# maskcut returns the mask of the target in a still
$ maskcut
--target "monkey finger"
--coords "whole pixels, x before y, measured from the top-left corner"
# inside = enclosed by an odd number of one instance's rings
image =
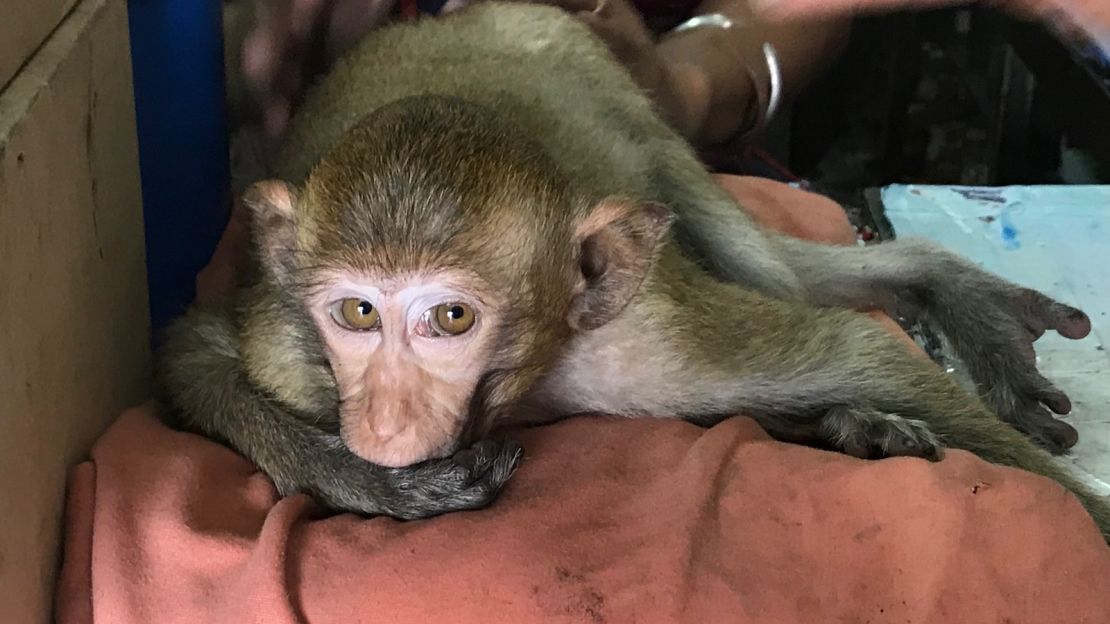
[[[1056,303],[1054,307],[1054,322],[1053,327],[1060,335],[1073,339],[1081,339],[1087,336],[1092,328],[1090,318],[1080,310],[1064,304]]]
[[[1063,454],[1078,442],[1078,431],[1067,423],[1054,417],[1046,408],[1037,403],[1033,402],[1020,407],[1021,412],[1015,415],[1012,422],[1020,430],[1028,435],[1039,444],[1054,454]]]
[[[469,448],[458,452],[450,458],[456,465],[465,470],[466,478],[465,484],[469,486],[487,477],[497,486],[504,482],[515,468],[521,454],[521,447],[517,442],[510,441],[500,444],[492,440],[483,440],[476,443]]]
[[[1066,338],[1081,339],[1090,333],[1091,325],[1089,317],[1079,309],[1059,302],[1033,289],[1022,288],[1018,296],[1018,303],[1024,310],[1025,323],[1034,331],[1041,328],[1042,333],[1050,327]]]
[[[482,471],[478,469],[481,464],[480,452],[472,448],[459,451],[449,458],[454,469],[450,472],[451,476],[459,482],[463,487],[467,487],[471,485],[480,478]]]
[[[1033,395],[1038,401],[1047,407],[1053,412],[1060,415],[1065,415],[1071,412],[1073,406],[1067,394],[1060,390],[1053,384],[1042,376],[1037,373],[1038,388]]]
[[[1043,430],[1045,435],[1055,444],[1061,449],[1057,453],[1063,453],[1074,446],[1078,441],[1079,434],[1077,430],[1069,424],[1058,419],[1053,418],[1048,414],[1049,421],[1047,421]]]
[[[501,445],[501,449],[490,470],[490,476],[499,486],[510,479],[519,466],[523,456],[523,448],[519,443],[514,440],[505,440]]]
[[[856,458],[865,460],[874,458],[875,454],[872,448],[864,438],[852,437],[839,442],[839,444],[834,444],[834,448],[845,454]]]
[[[473,465],[475,469],[484,469],[488,467],[497,455],[500,446],[493,440],[482,440],[475,443],[470,449],[474,455],[474,461]]]

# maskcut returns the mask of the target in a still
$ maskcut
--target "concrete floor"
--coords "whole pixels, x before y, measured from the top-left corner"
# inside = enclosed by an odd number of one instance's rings
[[[1080,341],[1067,340],[1051,332],[1036,343],[1040,371],[1071,396],[1074,411],[1064,418],[1079,430],[1080,442],[1063,460],[1075,464],[1099,491],[1110,494],[1110,351],[1106,350],[1110,334],[1110,186],[1075,186],[984,188],[897,185],[883,189],[882,198],[885,213],[898,237],[919,236],[932,239],[1013,281],[1038,289],[1087,312],[1094,326],[1091,335]]]

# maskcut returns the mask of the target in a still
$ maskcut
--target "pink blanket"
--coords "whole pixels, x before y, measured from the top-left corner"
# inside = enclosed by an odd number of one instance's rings
[[[140,408],[123,415],[74,474],[59,622],[145,623],[442,622],[727,622],[1110,623],[1110,552],[1076,500],[1052,482],[952,452],[937,466],[917,459],[866,461],[771,441],[750,419],[734,418],[707,431],[684,423],[581,418],[521,434],[527,459],[492,508],[408,523],[343,515],[320,519],[313,504],[302,495],[279,501],[269,481],[231,451],[195,435],[173,432]]]
[[[708,430],[679,422],[580,418],[520,433],[526,460],[492,508],[408,523],[346,515],[326,517],[303,495],[279,500],[269,480],[231,450],[195,435],[176,432],[158,423],[146,406],[127,411],[94,446],[91,461],[77,466],[71,477],[64,564],[56,603],[62,624],[89,623],[494,622],[680,622],[1103,623],[1110,622],[1110,551],[1076,499],[1052,482],[952,451],[938,465],[915,459],[869,461],[772,441],[752,420],[736,417]],[[778,228],[836,242],[851,237],[841,212],[804,194],[764,182],[731,180],[732,189]]]

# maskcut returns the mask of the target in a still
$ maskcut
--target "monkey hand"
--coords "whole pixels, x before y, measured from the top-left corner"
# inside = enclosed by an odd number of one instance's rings
[[[424,518],[456,511],[477,509],[487,506],[495,500],[501,489],[515,471],[522,455],[522,448],[518,443],[508,440],[500,443],[489,440],[484,440],[447,458],[432,460],[410,467],[389,469],[385,476],[389,480],[388,496],[383,502],[388,509],[388,515],[406,520]],[[374,487],[370,486],[367,493],[374,492]]]
[[[1091,322],[1085,313],[1034,290],[1018,286],[985,272],[961,259],[950,255],[944,265],[949,265],[934,276],[930,293],[925,293],[927,303],[923,311],[948,338],[955,352],[967,366],[985,401],[1001,418],[1026,434],[1051,452],[1063,453],[1078,441],[1078,433],[1072,426],[1055,418],[1051,412],[1062,415],[1069,413],[1072,407],[1069,397],[1038,372],[1033,343],[1049,329],[1071,339],[1081,339],[1091,331]]]

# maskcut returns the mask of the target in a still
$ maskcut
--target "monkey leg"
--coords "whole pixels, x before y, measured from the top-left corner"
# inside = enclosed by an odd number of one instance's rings
[[[851,454],[862,441],[873,444],[889,431],[898,444],[908,442],[911,446],[906,455],[929,457],[912,451],[922,443],[926,449],[939,450],[941,446],[969,451],[989,462],[1025,470],[1052,479],[1072,492],[1093,518],[1110,544],[1110,500],[1093,492],[1079,479],[1027,436],[995,417],[979,399],[966,393],[957,383],[931,363],[907,352],[893,337],[878,329],[874,332],[848,322],[839,326],[846,332],[863,340],[850,344],[846,343],[836,356],[841,357],[848,376],[839,380],[851,396],[850,404],[873,407],[832,408],[823,418],[819,426],[828,434],[830,427],[841,426],[844,433],[866,432],[857,439],[844,442],[842,450]],[[878,421],[883,423],[877,430],[871,429]],[[889,419],[891,413],[900,415]]]
[[[1093,492],[1083,482],[1027,436],[995,417],[977,397],[970,395],[932,363],[908,353],[896,339],[877,328],[863,327],[872,322],[860,318],[861,325],[845,322],[839,325],[846,337],[855,336],[856,341],[822,341],[823,357],[815,358],[823,370],[797,369],[793,381],[785,375],[778,389],[759,384],[769,393],[764,397],[746,396],[745,402],[761,405],[765,414],[773,400],[784,406],[769,419],[757,418],[773,436],[789,439],[792,432],[782,428],[793,419],[799,429],[806,429],[797,414],[807,413],[799,407],[820,408],[832,399],[843,403],[827,410],[816,423],[817,435],[847,454],[863,457],[903,455],[938,459],[942,447],[966,450],[989,462],[1025,470],[1052,479],[1073,493],[1088,511],[1110,544],[1110,500]],[[813,341],[801,338],[781,343],[775,358],[789,362],[791,346],[804,352],[813,348]],[[819,322],[799,331],[819,334],[830,331],[827,323]],[[767,370],[771,364],[766,359],[754,370]]]
[[[840,406],[829,410],[820,420],[821,436],[841,452],[864,459],[899,456],[919,457],[935,461],[940,460],[942,444],[923,421],[871,409]]]
[[[942,442],[951,448],[967,450],[989,462],[1021,469],[1052,479],[1073,493],[1091,516],[1110,545],[1110,499],[1097,494],[1041,447],[1020,432],[995,418],[977,417],[975,404],[969,403],[969,407],[963,411],[938,411],[925,421]]]

